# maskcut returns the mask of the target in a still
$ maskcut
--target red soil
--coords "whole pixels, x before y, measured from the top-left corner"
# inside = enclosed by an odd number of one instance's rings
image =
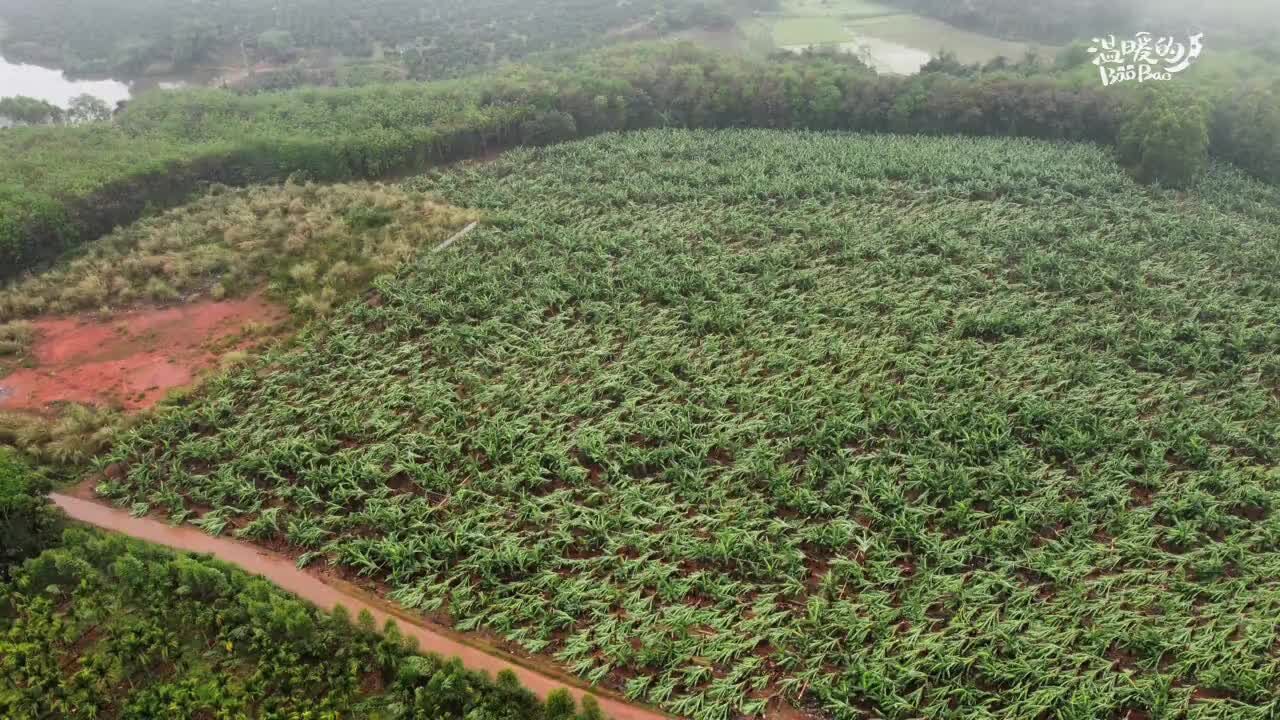
[[[327,583],[312,572],[298,569],[294,558],[228,538],[210,536],[189,525],[175,527],[151,518],[137,518],[124,511],[77,497],[55,493],[50,496],[72,519],[136,538],[180,550],[210,554],[225,562],[232,563],[249,573],[266,578],[284,590],[329,611],[341,603],[353,617],[368,609],[378,627],[385,627],[387,620],[394,619],[403,635],[417,640],[420,653],[432,652],[447,658],[459,657],[465,667],[490,673],[491,677],[504,670],[512,671],[523,686],[544,699],[554,690],[566,687],[578,701],[588,693],[596,697],[605,715],[613,720],[670,720],[664,713],[628,703],[612,693],[596,689],[589,693],[561,673],[522,666],[484,646],[468,643],[463,636],[429,625],[425,619],[345,583]],[[75,494],[83,496],[93,494],[88,483]]]
[[[288,317],[287,310],[257,297],[218,302],[206,301],[172,308],[129,311],[104,322],[85,317],[47,318],[34,321],[36,339],[29,365],[4,376],[0,367],[0,410],[40,411],[53,402],[68,401],[134,410],[154,406],[170,389],[191,385],[201,372],[216,366],[220,354],[252,345],[252,340],[232,341],[250,321],[275,326]]]

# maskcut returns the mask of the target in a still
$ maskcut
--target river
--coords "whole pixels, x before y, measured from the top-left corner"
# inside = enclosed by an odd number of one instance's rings
[[[613,720],[670,720],[668,715],[630,704],[610,693],[597,690],[587,693],[567,675],[530,669],[498,656],[495,652],[463,641],[462,637],[443,628],[433,627],[422,618],[340,580],[325,580],[299,569],[291,558],[235,540],[208,535],[190,526],[173,526],[148,518],[136,518],[123,511],[86,499],[55,493],[51,499],[73,520],[177,550],[208,554],[272,582],[281,588],[328,612],[341,603],[354,617],[367,609],[381,628],[390,619],[394,619],[403,635],[418,640],[420,652],[460,658],[466,668],[488,672],[492,676],[504,670],[512,671],[524,687],[544,699],[554,690],[567,688],[579,702],[586,693],[595,696],[605,714]]]

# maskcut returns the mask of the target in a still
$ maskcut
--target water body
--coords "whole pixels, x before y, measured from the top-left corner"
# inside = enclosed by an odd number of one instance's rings
[[[1002,55],[1012,61],[1021,60],[1029,51],[1044,57],[1052,57],[1058,48],[1008,41],[963,30],[934,19],[910,14],[895,13],[863,18],[846,18],[842,29],[849,40],[842,42],[829,42],[812,45],[786,45],[786,49],[798,52],[808,47],[833,47],[856,54],[880,73],[903,75],[914,74],[933,57],[944,50],[955,54],[959,61],[967,64],[988,62]]]
[[[567,687],[578,701],[587,693],[567,680],[515,664],[479,647],[464,643],[452,633],[430,627],[425,620],[340,581],[327,581],[297,568],[290,558],[243,542],[208,535],[190,526],[171,526],[152,519],[133,517],[127,512],[84,499],[56,493],[51,498],[72,519],[104,529],[177,550],[210,554],[251,574],[266,578],[284,590],[329,612],[340,603],[354,616],[367,609],[381,628],[388,619],[395,619],[403,635],[418,640],[420,652],[460,658],[467,669],[488,671],[492,676],[504,670],[511,670],[525,687],[544,699],[552,691]],[[670,720],[665,714],[627,703],[598,690],[593,693],[605,714],[614,720]]]
[[[63,108],[67,107],[71,99],[79,95],[86,94],[99,98],[112,107],[119,101],[128,99],[132,94],[131,84],[117,80],[71,80],[60,71],[29,64],[15,63],[0,57],[0,97],[22,95],[46,101]]]
[[[842,51],[854,53],[879,72],[884,74],[907,75],[916,73],[933,58],[933,53],[920,48],[868,35],[861,36],[856,41],[837,44]]]

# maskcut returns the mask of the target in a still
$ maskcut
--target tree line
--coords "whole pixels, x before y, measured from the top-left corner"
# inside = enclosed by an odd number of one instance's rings
[[[109,120],[113,111],[104,101],[91,95],[83,94],[72,99],[65,108],[43,100],[26,96],[16,96],[0,97],[0,121],[7,121],[12,125],[55,125],[67,123],[74,124]]]
[[[329,614],[227,564],[81,528],[70,528],[44,552],[11,569],[11,576],[0,580],[0,715],[11,720],[188,717],[281,718],[285,717],[507,720],[604,720],[598,704],[589,698],[580,709],[567,691],[559,690],[542,703],[508,671],[493,678],[464,668],[459,660],[419,654],[391,620],[380,632],[367,610],[354,619],[341,607]],[[1,533],[13,518],[0,513]]]
[[[1123,136],[1145,179],[1166,184],[1187,184],[1212,156],[1236,161],[1261,178],[1280,179],[1280,159],[1273,141],[1280,113],[1275,94],[1253,89],[1210,110],[1206,103],[1176,100],[1158,105],[1168,113],[1139,112],[1151,106],[1141,98],[1042,78],[996,73],[969,79],[934,72],[910,77],[880,77],[849,55],[810,53],[754,60],[678,43],[611,48],[534,66],[516,65],[486,75],[432,84],[392,84],[247,95],[208,89],[149,95],[134,101],[112,124],[70,128],[18,128],[0,134],[0,264],[11,275],[135,218],[148,207],[175,204],[208,181],[239,185],[300,175],[317,180],[381,177],[519,145],[557,142],[602,132],[666,126],[697,128],[751,127],[1020,137],[1089,142],[1118,147]],[[1157,155],[1187,153],[1190,162],[1158,160]],[[1186,145],[1169,140],[1185,134],[1197,140]]]
[[[271,3],[248,0],[137,0],[121,3],[110,0],[0,0],[0,17],[10,28],[2,48],[9,58],[51,64],[75,74],[173,72],[203,64],[238,63],[251,56],[254,61],[287,62],[305,50],[326,49],[351,57],[367,57],[375,53],[402,62],[413,79],[434,79],[456,75],[471,68],[551,50],[600,44],[612,35],[652,25],[658,30],[673,30],[696,24],[732,21],[723,0],[628,0],[624,3],[595,0],[378,0],[347,4],[333,0],[281,0]]]

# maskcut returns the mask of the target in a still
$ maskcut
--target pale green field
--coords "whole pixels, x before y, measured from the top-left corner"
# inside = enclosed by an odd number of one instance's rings
[[[899,11],[891,7],[865,0],[791,0],[784,3],[781,15],[802,16],[833,16],[849,18],[858,17],[866,17],[897,14]]]
[[[1021,59],[1028,51],[1035,50],[1043,57],[1052,57],[1057,48],[1040,48],[1024,43],[1007,41],[959,29],[934,19],[896,12],[891,8],[864,0],[792,0],[784,4],[781,14],[756,19],[754,26],[765,30],[775,46],[798,51],[811,46],[835,47],[858,54],[879,71],[894,74],[912,74],[933,56],[944,50],[954,53],[961,62],[981,64],[1002,55],[1012,60]]]
[[[770,23],[773,40],[779,47],[800,46],[842,43],[853,40],[851,35],[845,28],[842,19],[831,17],[786,17],[773,19]]]
[[[960,61],[966,63],[986,62],[998,56],[1004,56],[1012,60],[1020,60],[1028,50],[1034,50],[1042,56],[1053,57],[1058,48],[1004,40],[960,29],[935,19],[912,15],[899,15],[869,18],[844,23],[857,40],[864,36],[925,51],[935,56],[941,49],[954,53]]]
[[[757,22],[768,31],[775,45],[781,47],[806,47],[812,45],[834,45],[853,41],[854,37],[845,26],[852,21],[893,15],[897,12],[892,8],[865,0],[792,0],[784,3],[779,14],[760,18]]]

